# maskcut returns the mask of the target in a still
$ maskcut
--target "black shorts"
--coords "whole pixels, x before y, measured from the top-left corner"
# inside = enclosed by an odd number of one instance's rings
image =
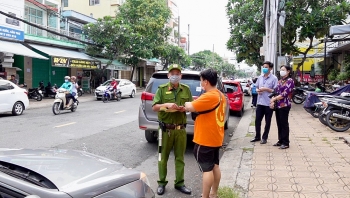
[[[213,170],[215,164],[219,165],[219,153],[220,147],[209,147],[196,144],[195,144],[194,148],[193,153],[201,171],[202,172],[208,172]]]

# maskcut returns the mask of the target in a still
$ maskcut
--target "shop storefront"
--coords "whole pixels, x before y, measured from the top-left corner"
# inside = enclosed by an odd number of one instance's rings
[[[111,61],[107,59],[95,58],[101,61],[101,64],[102,68],[106,68],[107,70],[107,76],[106,74],[107,79],[105,80],[107,80],[113,77],[117,79],[130,79],[132,68],[131,66],[128,66],[116,60]]]
[[[2,78],[9,79],[11,75],[15,75],[19,83],[23,83],[26,79],[26,82],[31,80],[32,77],[29,75],[23,76],[27,73],[30,73],[30,68],[32,63],[31,59],[36,59],[46,61],[48,60],[48,58],[35,52],[23,45],[23,43],[14,41],[12,42],[8,41],[0,40],[0,54],[2,67],[2,71],[0,71],[2,74]],[[27,79],[24,78],[27,77]]]
[[[64,49],[56,47],[51,47],[42,45],[32,44],[28,44],[35,51],[50,59],[46,60],[33,59],[33,84],[44,81],[45,86],[49,81],[51,84],[55,84],[59,85],[63,83],[64,76],[77,76],[79,81],[85,80],[90,82],[93,78],[91,71],[101,68],[101,62],[81,52],[68,49]],[[86,88],[90,88],[90,83],[88,83]],[[88,73],[91,75],[85,76],[83,75]]]

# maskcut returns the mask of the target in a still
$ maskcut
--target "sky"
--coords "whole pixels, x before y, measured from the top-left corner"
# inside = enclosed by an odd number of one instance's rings
[[[188,33],[188,24],[190,24],[189,36],[190,46],[190,54],[205,50],[213,50],[213,44],[214,46],[214,52],[218,53],[221,56],[232,57],[233,53],[226,49],[226,43],[230,36],[229,31],[229,22],[226,16],[226,9],[225,7],[228,1],[229,0],[176,0],[179,9],[180,23],[180,33],[187,35]]]

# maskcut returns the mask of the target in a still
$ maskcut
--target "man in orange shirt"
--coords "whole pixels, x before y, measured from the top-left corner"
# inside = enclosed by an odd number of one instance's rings
[[[200,73],[201,84],[200,84],[205,93],[201,95],[198,99],[191,102],[186,102],[184,107],[186,111],[195,112],[201,112],[211,110],[211,112],[200,114],[196,117],[194,128],[194,137],[193,141],[195,145],[193,152],[196,159],[199,165],[200,170],[203,172],[202,180],[202,198],[213,198],[217,197],[217,192],[221,177],[221,172],[219,166],[219,151],[224,139],[225,109],[226,106],[225,97],[216,87],[218,76],[216,71],[212,69],[207,69]]]

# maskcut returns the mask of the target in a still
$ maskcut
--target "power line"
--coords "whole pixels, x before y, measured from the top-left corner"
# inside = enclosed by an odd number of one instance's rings
[[[90,45],[95,45],[95,44],[78,39],[77,39],[73,37],[56,32],[40,26],[33,23],[29,22],[17,17],[13,16],[2,11],[0,11],[0,14],[4,15],[11,18],[15,19],[32,26],[42,30],[44,30],[50,33],[61,36],[68,38],[68,39],[78,41],[85,44]]]

